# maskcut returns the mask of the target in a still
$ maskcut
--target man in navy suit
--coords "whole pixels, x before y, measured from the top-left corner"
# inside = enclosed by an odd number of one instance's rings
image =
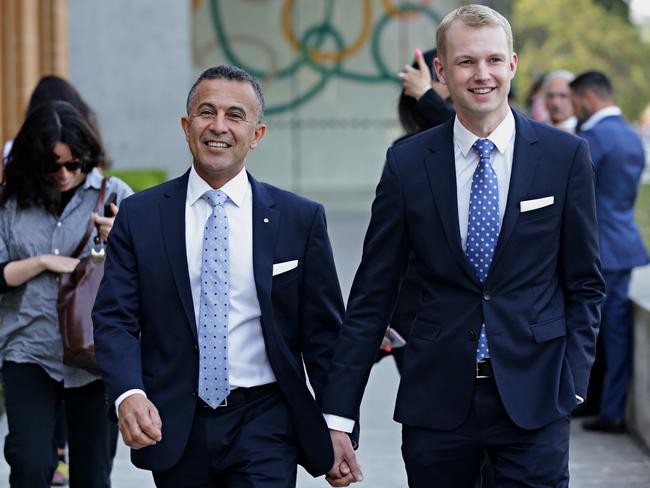
[[[594,353],[604,289],[599,260],[593,169],[585,142],[559,130],[530,121],[508,108],[507,96],[517,65],[510,25],[504,17],[486,6],[468,5],[451,12],[438,26],[436,69],[439,79],[448,86],[457,114],[453,120],[390,147],[373,206],[360,266],[355,278],[322,403],[339,455],[330,474],[340,486],[351,480],[336,469],[342,461],[355,465],[348,435],[355,421],[368,376],[397,293],[400,277],[412,252],[421,282],[419,305],[406,349],[394,419],[403,424],[403,455],[411,488],[473,487],[486,452],[494,467],[496,486],[568,487],[569,414],[585,397]]]
[[[318,406],[343,312],[343,304],[321,205],[255,180],[245,169],[246,154],[257,146],[267,127],[262,122],[264,103],[258,82],[243,70],[226,65],[206,70],[190,90],[182,125],[193,159],[192,167],[182,176],[123,201],[110,237],[105,272],[93,312],[97,360],[104,377],[111,417],[117,416],[124,440],[132,449],[132,461],[137,467],[152,470],[157,487],[203,486],[285,488],[295,486],[297,464],[302,464],[314,477],[330,470],[334,460],[329,431]],[[316,395],[314,400],[305,381],[303,362]]]
[[[608,432],[624,432],[623,423],[625,404],[632,368],[632,310],[628,295],[631,272],[634,267],[648,264],[648,257],[635,221],[634,212],[639,183],[645,166],[645,152],[639,136],[624,120],[621,110],[614,103],[612,85],[606,76],[600,72],[592,71],[581,74],[571,83],[572,99],[580,125],[579,136],[587,140],[596,175],[596,204],[602,265],[608,295],[602,307],[601,343],[605,361],[605,380],[600,400],[600,412],[597,418],[583,424],[584,429]]]

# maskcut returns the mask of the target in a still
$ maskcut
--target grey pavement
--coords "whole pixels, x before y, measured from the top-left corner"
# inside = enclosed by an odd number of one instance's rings
[[[362,433],[358,457],[366,479],[360,486],[370,488],[406,488],[406,477],[400,453],[400,426],[391,419],[399,378],[391,358],[386,358],[373,369],[361,409]],[[650,488],[650,458],[633,439],[625,435],[606,435],[584,432],[575,420],[572,425],[570,461],[571,488]],[[368,214],[329,214],[329,228],[342,287],[346,297],[361,254],[361,245],[368,218]],[[113,488],[147,488],[154,487],[150,474],[130,465],[128,449],[120,442],[112,476]],[[301,469],[298,476],[298,488],[316,488],[329,486],[322,478],[314,480]],[[4,460],[0,458],[0,488],[8,487],[8,468]],[[6,432],[6,420],[4,416],[0,422],[0,449],[3,443]]]

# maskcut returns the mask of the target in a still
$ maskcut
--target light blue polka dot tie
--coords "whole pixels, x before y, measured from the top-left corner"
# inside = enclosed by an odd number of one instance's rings
[[[492,166],[491,156],[495,146],[489,139],[479,139],[471,146],[479,155],[479,162],[473,176],[470,197],[466,254],[475,273],[482,284],[486,280],[498,238],[500,225],[499,218],[498,186],[496,174]],[[476,353],[476,361],[484,360],[490,356],[485,328],[483,323]]]
[[[229,253],[229,226],[224,204],[228,197],[224,192],[212,189],[201,196],[214,208],[205,225],[202,257],[200,314],[199,318],[198,339],[200,354],[199,369],[199,397],[215,409],[227,396],[230,390],[228,376],[228,350],[227,346],[228,328],[230,278]]]

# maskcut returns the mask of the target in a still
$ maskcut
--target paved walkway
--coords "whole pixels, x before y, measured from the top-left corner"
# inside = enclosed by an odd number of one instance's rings
[[[405,473],[400,453],[400,427],[392,419],[392,411],[399,378],[392,359],[385,359],[373,369],[362,407],[361,417],[362,421],[361,448],[357,454],[367,480],[359,486],[369,488],[406,488]],[[584,432],[575,421],[572,425],[570,467],[572,488],[650,488],[650,459],[629,436],[603,435]],[[347,294],[360,257],[362,240],[368,217],[364,215],[329,215],[330,231],[343,290]],[[130,464],[127,448],[120,442],[112,477],[114,488],[150,488],[154,486],[149,473],[135,468]],[[313,480],[304,471],[299,471],[298,488],[317,488],[330,486],[322,479]],[[8,487],[8,469],[4,459],[0,459],[0,488]],[[4,416],[0,422],[0,453],[6,432],[6,421]]]

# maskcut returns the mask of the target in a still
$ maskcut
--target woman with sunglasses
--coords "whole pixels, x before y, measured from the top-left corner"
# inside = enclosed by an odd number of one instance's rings
[[[51,102],[36,109],[28,115],[13,143],[5,173],[6,183],[0,194],[0,356],[5,392],[9,432],[5,441],[5,457],[11,469],[10,484],[12,488],[25,487],[36,488],[49,486],[57,462],[52,453],[53,434],[58,407],[64,403],[67,416],[71,488],[110,488],[110,474],[117,433],[116,426],[109,422],[104,409],[104,387],[99,375],[62,364],[62,345],[56,310],[59,273],[72,271],[79,261],[69,256],[82,238],[91,218],[100,226],[102,237],[107,238],[114,218],[93,215],[103,177],[96,167],[104,161],[104,152],[97,134],[78,111],[66,102]],[[114,193],[118,203],[132,192],[124,182],[112,176],[107,183],[107,201]],[[90,238],[82,257],[89,253],[92,242]],[[112,205],[113,214],[118,206]]]

